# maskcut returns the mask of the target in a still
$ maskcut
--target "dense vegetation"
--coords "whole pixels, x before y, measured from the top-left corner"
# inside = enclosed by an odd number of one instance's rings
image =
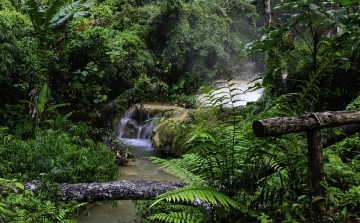
[[[307,112],[352,109],[358,110],[359,79],[358,74],[359,64],[358,49],[359,43],[358,6],[346,1],[321,3],[309,1],[284,2],[277,7],[283,15],[280,21],[269,20],[260,40],[247,45],[243,53],[264,52],[267,70],[259,83],[254,87],[264,87],[262,98],[256,103],[245,108],[227,107],[235,102],[236,91],[230,91],[229,95],[223,96],[204,88],[209,94],[209,101],[213,105],[211,109],[201,109],[193,113],[190,123],[175,123],[174,127],[182,145],[188,147],[188,152],[178,159],[166,160],[154,158],[154,162],[158,163],[184,181],[189,183],[189,186],[160,195],[155,202],[150,202],[150,212],[145,209],[146,204],[136,203],[143,217],[147,217],[149,222],[178,222],[183,220],[190,222],[358,222],[360,213],[359,196],[359,140],[357,135],[324,149],[324,159],[325,179],[320,183],[326,192],[323,197],[310,197],[308,185],[308,164],[306,134],[291,134],[263,139],[255,137],[251,127],[253,120],[282,116],[297,116]],[[342,134],[339,129],[323,130],[325,138],[335,134]],[[225,88],[232,88],[229,79]]]
[[[194,104],[195,100],[191,95],[206,81],[211,81],[219,73],[213,68],[220,65],[230,68],[239,69],[232,65],[238,62],[237,53],[241,48],[242,42],[251,42],[256,28],[251,25],[255,20],[255,7],[242,1],[223,2],[219,1],[206,2],[200,1],[148,1],[114,0],[98,1],[28,0],[22,1],[0,0],[0,133],[1,175],[2,195],[6,195],[8,190],[15,191],[14,182],[21,188],[20,182],[35,180],[40,182],[40,193],[36,196],[29,192],[0,197],[0,222],[76,222],[76,210],[83,204],[66,203],[52,183],[102,182],[114,180],[116,176],[115,156],[109,148],[109,144],[116,144],[112,119],[123,112],[132,104],[147,101],[159,101],[190,105]],[[247,27],[251,27],[247,33],[242,31]]]
[[[326,197],[314,198],[308,197],[306,142],[303,134],[291,134],[276,138],[258,139],[251,130],[252,121],[268,117],[301,115],[307,112],[359,108],[359,28],[358,3],[346,0],[330,2],[302,1],[283,2],[276,8],[282,20],[271,19],[267,1],[252,2],[236,0],[222,1],[184,0],[142,1],[138,0],[66,1],[59,0],[27,1],[0,0],[0,136],[0,167],[2,195],[0,199],[0,222],[76,222],[76,211],[82,205],[75,202],[65,202],[53,182],[103,182],[115,179],[117,166],[108,144],[114,143],[113,115],[123,113],[131,104],[148,101],[159,101],[194,107],[194,93],[203,85],[225,76],[225,86],[231,88],[229,80],[243,69],[239,56],[258,57],[259,51],[264,57],[266,71],[254,88],[265,88],[261,100],[250,106],[225,108],[225,104],[233,105],[235,92],[231,91],[228,96],[219,98],[207,88],[203,88],[209,95],[210,109],[197,109],[189,123],[175,123],[179,141],[188,151],[182,158],[169,160],[153,159],[191,185],[160,196],[151,206],[152,216],[142,221],[185,222],[353,222],[359,220],[360,209],[359,141],[356,135],[324,150],[326,179],[322,184],[326,190]],[[28,191],[17,195],[15,185],[22,189],[19,181],[39,180],[40,187],[38,196]],[[243,45],[254,40],[259,17],[267,24],[257,31],[263,35],[251,44]],[[321,211],[313,211],[311,202],[322,200]],[[329,135],[337,133],[329,129]]]

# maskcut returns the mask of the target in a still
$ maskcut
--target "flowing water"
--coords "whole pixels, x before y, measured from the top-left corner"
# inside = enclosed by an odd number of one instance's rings
[[[118,134],[120,139],[125,141],[134,148],[133,154],[136,158],[130,160],[126,166],[119,167],[119,176],[118,180],[141,180],[164,181],[178,181],[177,178],[163,171],[157,166],[151,163],[148,157],[162,157],[162,152],[159,150],[152,147],[149,139],[145,139],[147,134],[152,131],[153,125],[150,121],[143,124],[138,124],[138,122],[132,119],[134,110],[129,110],[120,121],[118,129]],[[134,206],[130,200],[123,200],[119,202],[110,201],[97,204],[88,205],[87,209],[89,216],[82,214],[78,220],[82,223],[115,223],[119,222],[130,223],[135,221],[136,217],[134,211]],[[138,131],[135,133],[127,130],[129,126]],[[135,138],[121,138],[124,136],[129,136],[135,134]],[[150,119],[149,115],[146,113],[146,119]],[[116,203],[117,208],[113,207]],[[134,123],[136,124],[134,128]]]
[[[164,181],[177,181],[179,180],[175,177],[162,171],[159,167],[151,163],[148,158],[152,156],[161,157],[162,152],[152,147],[149,139],[145,138],[152,130],[154,126],[152,122],[141,122],[137,120],[134,108],[131,108],[120,121],[117,132],[119,138],[134,147],[133,155],[137,158],[129,161],[128,165],[119,167],[120,176],[118,180],[141,180]],[[84,215],[80,216],[79,221],[83,223],[112,223],[121,222],[130,223],[135,221],[136,217],[134,211],[134,207],[131,201],[127,200],[123,200],[119,202],[105,202],[101,204],[92,204],[88,206],[88,210],[89,216]],[[257,101],[261,94],[261,89],[253,92],[244,92],[250,86],[247,81],[240,81],[234,80],[233,82],[232,88],[237,88],[234,90],[227,91],[223,89],[217,92],[218,97],[229,94],[230,91],[234,94],[238,94],[233,99],[237,101],[234,106],[244,105],[248,102]],[[150,120],[151,116],[147,113],[141,118],[144,120]],[[205,96],[203,95],[199,96],[200,101]],[[117,208],[111,207],[116,203],[117,203]],[[204,100],[204,106],[209,105]],[[216,85],[217,88],[222,86]]]

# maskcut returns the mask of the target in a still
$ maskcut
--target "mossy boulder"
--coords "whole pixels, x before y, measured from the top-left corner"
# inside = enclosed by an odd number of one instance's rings
[[[156,147],[164,151],[169,154],[176,156],[180,156],[186,152],[184,147],[178,143],[178,140],[175,135],[175,132],[179,130],[180,128],[179,124],[189,121],[189,110],[182,108],[177,108],[167,113],[167,119],[161,122],[155,127],[153,131],[152,144]]]

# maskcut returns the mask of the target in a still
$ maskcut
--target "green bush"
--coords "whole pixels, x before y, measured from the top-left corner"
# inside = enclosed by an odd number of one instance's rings
[[[0,132],[2,140],[0,146],[0,152],[2,159],[2,164],[0,167],[0,174],[6,178],[15,178],[22,181],[31,181],[39,178],[39,174],[47,174],[52,175],[55,182],[77,183],[78,182],[101,182],[114,180],[117,175],[117,167],[114,162],[115,157],[108,147],[101,143],[97,143],[88,137],[81,134],[82,125],[72,125],[67,132],[52,129],[36,131],[35,138],[26,140],[22,140],[15,137],[9,133],[7,128],[1,128]]]
[[[37,189],[38,194],[36,196],[31,190],[26,190],[20,193],[17,193],[19,188],[24,189],[22,185],[14,180],[11,181],[0,178],[0,186],[2,190],[0,198],[0,222],[20,222],[35,223],[72,222],[78,222],[76,218],[78,209],[86,203],[78,203],[74,201],[65,202],[61,192],[56,185],[48,182],[44,179],[38,184]],[[17,188],[12,185],[16,184]]]

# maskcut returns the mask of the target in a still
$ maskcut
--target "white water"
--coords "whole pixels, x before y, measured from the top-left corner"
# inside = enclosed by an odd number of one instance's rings
[[[121,138],[124,134],[126,127],[126,126],[128,122],[131,118],[132,117],[135,110],[135,108],[133,107],[131,108],[125,113],[118,126],[118,137]]]
[[[136,120],[133,119],[135,110],[136,109],[132,108],[125,113],[123,117],[120,121],[118,125],[118,129],[117,134],[118,134],[118,138],[123,139],[129,138],[142,139],[149,138],[149,133],[150,135],[154,127],[153,121],[151,119],[149,112],[145,112],[145,121],[141,123],[140,123]],[[126,132],[129,131],[129,128],[133,131],[137,128],[136,131],[137,131],[136,135],[132,132]],[[131,123],[129,127],[127,123]]]
[[[216,103],[220,104],[225,104],[224,107],[232,107],[232,106],[236,107],[245,105],[249,102],[257,101],[260,97],[263,89],[259,89],[255,91],[248,91],[249,88],[255,85],[255,83],[248,83],[251,81],[235,80],[230,81],[230,86],[231,87],[227,88],[226,84],[222,83],[224,81],[217,80],[219,81],[215,81],[214,88],[213,96],[213,100],[215,99],[219,99],[220,97],[224,97],[224,101]],[[203,106],[211,106],[208,95],[202,94],[198,98],[200,102]],[[229,98],[232,98],[232,104]],[[214,90],[219,87],[221,89]]]

